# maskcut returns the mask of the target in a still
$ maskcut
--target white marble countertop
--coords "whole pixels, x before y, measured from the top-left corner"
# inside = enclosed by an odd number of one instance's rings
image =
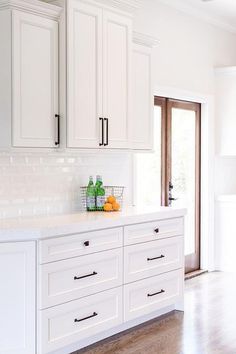
[[[157,207],[159,208],[147,207],[131,207],[118,212],[80,212],[72,214],[52,215],[39,217],[10,219],[6,219],[0,220],[0,242],[15,241],[34,240],[41,239],[90,231],[127,225],[169,218],[180,217],[186,214],[186,210],[181,208]]]

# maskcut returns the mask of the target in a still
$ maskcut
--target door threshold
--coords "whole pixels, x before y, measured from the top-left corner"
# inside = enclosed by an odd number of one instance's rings
[[[185,274],[185,280],[188,280],[201,275],[209,272],[206,270],[199,269],[201,270],[198,270]]]

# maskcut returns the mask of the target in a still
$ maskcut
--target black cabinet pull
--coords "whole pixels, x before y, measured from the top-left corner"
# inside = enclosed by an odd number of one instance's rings
[[[98,313],[94,312],[93,313],[93,314],[89,316],[85,317],[81,319],[74,319],[74,322],[80,322],[94,317],[98,315]]]
[[[93,276],[98,274],[98,273],[94,271],[94,272],[89,274],[77,277],[78,276],[74,276],[74,280],[78,280],[89,277]]]
[[[157,228],[153,231],[156,233],[159,233],[159,228]]]
[[[104,118],[101,118],[100,116],[99,121],[102,122],[101,129],[101,141],[99,142],[99,146],[103,146],[104,144]]]
[[[104,146],[108,146],[109,142],[109,137],[108,139],[109,135],[109,127],[108,118],[104,118],[104,120],[106,123],[106,143],[104,143]]]
[[[166,257],[164,255],[160,255],[160,256],[152,258],[147,258],[147,261],[150,261],[160,259]]]
[[[60,145],[60,115],[56,114],[55,113],[55,117],[57,120],[57,141],[56,139],[55,144],[56,146]]]
[[[84,247],[85,245],[86,247],[90,245],[90,242],[89,241],[85,241],[84,243]]]
[[[148,297],[150,297],[161,294],[165,292],[165,290],[161,289],[161,291],[151,294],[147,294]]]

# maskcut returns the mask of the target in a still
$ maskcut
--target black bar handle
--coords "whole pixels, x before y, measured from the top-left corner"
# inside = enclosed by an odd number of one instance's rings
[[[55,144],[56,146],[60,145],[60,115],[56,114],[55,113],[55,117],[57,120],[57,141],[56,139]]]
[[[153,231],[156,233],[159,233],[159,228],[157,228]]]
[[[80,322],[94,317],[98,315],[98,313],[94,312],[93,313],[93,314],[89,316],[85,317],[81,319],[74,319],[74,322]]]
[[[104,118],[100,117],[99,120],[101,123],[102,121],[102,130],[101,128],[102,132],[101,130],[102,141],[100,143],[99,141],[99,146],[103,146],[104,144]]]
[[[98,273],[94,271],[94,272],[89,274],[77,277],[78,276],[74,276],[74,280],[78,280],[89,277],[93,276],[98,274]]]
[[[85,241],[84,243],[84,247],[85,245],[86,247],[90,245],[90,242],[89,241]]]
[[[109,135],[109,122],[108,118],[104,118],[104,120],[106,123],[106,143],[104,143],[104,146],[108,146],[109,142],[109,137],[108,139]]]
[[[160,256],[152,258],[147,258],[147,261],[150,261],[163,258],[166,256],[164,255],[160,255]]]
[[[149,294],[146,295],[149,297],[155,296],[161,294],[165,292],[165,290],[161,289],[161,291],[155,293]]]

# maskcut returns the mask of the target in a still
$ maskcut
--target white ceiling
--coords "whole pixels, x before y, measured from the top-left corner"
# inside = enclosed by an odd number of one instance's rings
[[[206,20],[207,21],[224,28],[232,32],[236,33],[236,0],[210,0],[206,1],[198,0],[160,0],[163,2],[186,12],[191,13]]]

